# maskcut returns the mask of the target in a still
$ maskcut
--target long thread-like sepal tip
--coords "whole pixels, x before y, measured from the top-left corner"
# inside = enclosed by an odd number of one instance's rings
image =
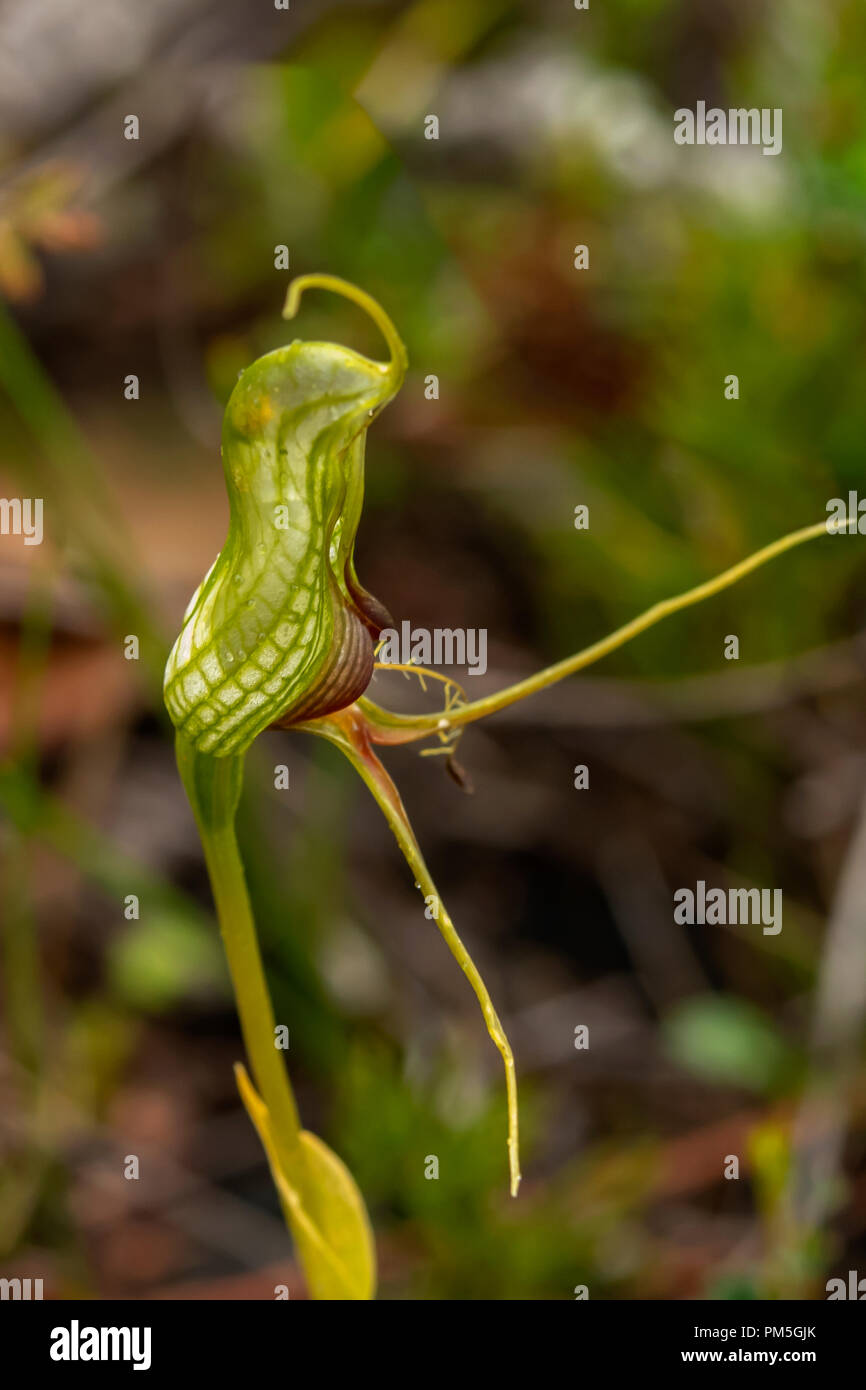
[[[390,361],[386,367],[396,378],[395,391],[404,377],[408,364],[406,349],[390,317],[373,297],[353,284],[338,277],[322,273],[310,273],[296,278],[290,283],[282,315],[287,320],[296,316],[303,291],[308,288],[321,288],[343,296],[356,304],[368,314],[383,334],[390,353]]]

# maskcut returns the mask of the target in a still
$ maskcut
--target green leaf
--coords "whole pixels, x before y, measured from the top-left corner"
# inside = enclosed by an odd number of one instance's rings
[[[228,986],[227,973],[217,937],[207,924],[188,914],[157,908],[149,917],[131,925],[111,942],[107,962],[108,976],[113,987],[124,1001],[146,1012],[160,1013],[186,1000],[225,996]]]
[[[312,1297],[318,1300],[368,1300],[374,1298],[376,1278],[375,1251],[371,1228],[361,1193],[346,1166],[323,1141],[307,1130],[300,1133],[299,1151],[292,1157],[279,1153],[268,1111],[241,1064],[236,1064],[235,1071],[240,1096],[261,1140],[294,1239]]]
[[[667,1050],[678,1063],[716,1083],[740,1086],[759,1092],[777,1092],[785,1088],[797,1073],[799,1065],[798,1055],[761,1011],[746,1002],[709,995],[689,1000],[673,1012],[665,1022],[664,1033]]]

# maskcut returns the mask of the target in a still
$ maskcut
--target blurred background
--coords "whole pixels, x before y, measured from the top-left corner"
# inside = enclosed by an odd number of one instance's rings
[[[289,274],[275,268],[275,246],[288,247],[292,274],[320,269],[352,279],[382,301],[409,346],[410,376],[367,440],[367,497],[356,557],[362,583],[414,627],[487,628],[488,675],[464,680],[473,698],[571,653],[656,601],[711,576],[863,484],[866,354],[866,12],[855,0],[615,0],[576,12],[569,0],[433,0],[253,6],[225,1],[3,0],[0,24],[0,493],[44,499],[44,544],[0,536],[0,916],[2,924],[0,1275],[44,1277],[46,1298],[271,1298],[277,1282],[304,1296],[259,1144],[233,1089],[240,1039],[197,836],[175,769],[160,674],[187,600],[224,541],[227,515],[219,455],[220,414],[241,367],[298,334],[382,354],[376,331],[352,305],[311,293],[291,328],[279,318]],[[591,670],[466,732],[459,754],[476,788],[469,796],[412,748],[386,754],[446,903],[487,980],[514,1047],[522,1090],[525,1180],[518,1202],[508,1199],[503,1075],[470,990],[430,921],[375,804],[335,751],[299,734],[265,734],[250,755],[240,830],[277,1019],[290,1026],[289,1064],[304,1120],[348,1162],[370,1204],[386,1299],[570,1299],[585,1284],[592,1299],[823,1298],[828,1277],[866,1270],[866,557],[859,536],[812,541],[713,601],[674,618]],[[672,111],[696,104],[784,108],[784,149],[675,147]],[[673,891],[697,882],[783,889],[784,928],[674,926]],[[424,707],[425,694],[395,673],[375,678],[375,698],[396,708]],[[290,789],[274,790],[274,764],[289,765]],[[722,659],[727,635],[739,636],[740,661]],[[123,1179],[126,1156],[140,1157],[140,1180]],[[740,400],[724,399],[728,374],[740,376]]]

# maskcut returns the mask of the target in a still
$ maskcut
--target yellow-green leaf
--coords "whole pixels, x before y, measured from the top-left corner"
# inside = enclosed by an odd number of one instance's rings
[[[255,1090],[242,1064],[236,1064],[235,1071],[240,1096],[261,1140],[294,1239],[312,1297],[318,1300],[368,1300],[374,1297],[376,1276],[375,1250],[372,1232],[361,1193],[345,1164],[323,1141],[307,1130],[300,1133],[299,1158],[304,1170],[289,1172],[286,1157],[279,1154],[267,1107]]]

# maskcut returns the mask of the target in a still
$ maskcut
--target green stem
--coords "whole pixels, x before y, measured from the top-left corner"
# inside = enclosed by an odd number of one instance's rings
[[[791,533],[764,547],[715,577],[676,596],[659,602],[610,634],[573,655],[529,677],[487,697],[450,710],[446,717],[438,712],[409,715],[392,713],[363,698],[358,703],[371,727],[372,736],[377,743],[398,744],[440,735],[496,712],[555,683],[603,658],[666,618],[719,593],[781,554],[811,539],[849,529],[850,520],[843,522],[823,521]]]
[[[501,1055],[505,1066],[508,1121],[508,1147],[511,1195],[516,1197],[520,1182],[518,1107],[516,1072],[512,1050],[483,980],[461,939],[443,903],[414,834],[397,788],[372,748],[365,720],[356,707],[350,707],[337,715],[298,726],[326,738],[340,748],[372,793],[388,823],[425,899],[433,897],[437,906],[436,923],[449,948],[466,976],[477,998],[491,1038]]]
[[[234,991],[247,1055],[260,1093],[269,1112],[273,1132],[288,1171],[303,1172],[303,1161],[299,1152],[300,1122],[287,1072],[275,1041],[275,1023],[235,831],[235,816],[242,784],[244,756],[216,758],[198,754],[179,734],[177,741],[177,762],[199,828]]]

